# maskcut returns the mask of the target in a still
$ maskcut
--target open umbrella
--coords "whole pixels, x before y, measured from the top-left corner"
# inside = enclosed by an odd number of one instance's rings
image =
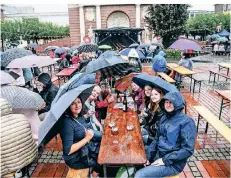
[[[210,36],[210,38],[215,40],[220,37],[218,34],[214,34]]]
[[[117,55],[117,56],[121,56],[120,55],[117,51],[113,51],[110,50],[106,51],[99,55],[101,56],[98,57],[106,56],[104,57],[109,57]]]
[[[38,142],[40,146],[41,143],[46,143],[59,132],[57,128],[59,123],[58,120],[62,120],[60,118],[65,111],[78,96],[82,95],[86,95],[90,96],[91,93],[94,86],[94,84],[86,84],[70,90],[62,95],[55,104],[52,105],[50,110],[47,114],[41,125],[39,129],[39,138]]]
[[[230,33],[224,29],[225,30],[223,30],[220,32],[216,34],[222,37],[229,37],[230,35]]]
[[[124,76],[126,77],[120,78],[120,79],[116,81],[115,86],[116,90],[121,91],[119,92],[123,92],[128,89],[129,86],[131,86],[131,82],[134,76],[138,75],[140,73],[129,73],[131,74]]]
[[[152,76],[146,73],[143,73],[139,74],[134,77],[133,77],[132,81],[138,85],[139,87],[143,88],[146,86],[144,85],[149,85],[153,87],[157,87],[161,89],[164,92],[162,93],[172,92],[176,92],[178,91],[176,87],[173,85],[167,82],[161,78],[157,76]]]
[[[140,50],[132,48],[127,48],[125,49],[124,49],[121,51],[120,52],[121,55],[130,57],[139,58],[141,59],[146,57],[144,55]]]
[[[27,56],[20,58],[18,58],[12,61],[8,64],[6,68],[23,68],[40,67],[38,68],[51,65],[56,63],[56,61],[52,59],[48,56],[44,56],[30,55],[31,56]]]
[[[190,49],[196,51],[201,51],[201,47],[195,42],[191,40],[185,39],[180,39],[176,41],[168,48],[178,49],[183,50],[181,51],[188,49]]]
[[[1,70],[1,85],[10,84],[14,82],[15,80],[10,74]]]
[[[229,40],[225,37],[219,37],[218,39],[217,37],[217,41],[221,42],[225,42]]]
[[[124,73],[128,68],[129,64],[124,60],[119,56],[121,55],[111,55],[109,56],[105,54],[104,55],[100,55],[100,57],[96,59],[91,61],[87,64],[85,72],[90,73],[97,72],[95,71],[100,71],[103,77],[105,77],[117,75],[123,75]]]
[[[152,42],[151,45],[156,46],[163,46],[162,43],[156,42]]]
[[[97,51],[98,50],[98,46],[95,44],[82,44],[82,45],[77,48],[77,49],[79,52],[80,53],[86,52],[85,53]]]
[[[60,47],[56,49],[55,49],[54,53],[59,54],[66,53],[68,51],[64,48]]]
[[[55,50],[60,47],[57,46],[49,46],[45,48],[45,51],[54,50]]]
[[[134,43],[130,45],[129,48],[137,48],[139,45],[140,44]]]
[[[139,45],[139,48],[147,48],[151,45],[149,44],[143,44]]]
[[[14,49],[10,49],[2,53],[1,54],[1,65],[2,67],[6,67],[9,63],[15,59],[30,55],[34,55],[33,54],[30,50],[26,50],[22,48],[12,48]]]
[[[78,46],[74,45],[76,46],[72,46],[70,49],[70,52],[73,53],[76,49],[77,51]]]
[[[67,52],[71,50],[70,49],[69,47],[64,47],[62,48],[66,49]]]
[[[28,46],[31,48],[35,48],[39,46],[37,43],[30,43]]]
[[[6,99],[12,107],[13,108],[21,109],[25,109],[29,108],[37,110],[45,103],[41,96],[37,93],[31,91],[25,88],[20,87],[16,86],[3,86],[1,89],[1,97]]]
[[[78,73],[74,75],[70,80],[60,87],[58,92],[52,103],[52,105],[55,104],[62,95],[70,90],[78,87],[85,84],[95,84],[95,73],[90,74],[84,73]]]
[[[108,45],[102,45],[98,47],[99,49],[103,50],[107,50],[112,49],[112,47]]]

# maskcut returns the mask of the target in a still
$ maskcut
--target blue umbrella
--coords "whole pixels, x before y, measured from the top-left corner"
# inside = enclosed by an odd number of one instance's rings
[[[76,88],[82,85],[87,84],[95,84],[95,73],[90,74],[84,73],[78,73],[74,75],[70,80],[60,87],[58,92],[52,103],[53,106],[63,94],[74,88]]]
[[[226,37],[230,36],[230,33],[224,29],[225,30],[223,30],[220,32],[216,34],[222,37]]]
[[[45,48],[45,51],[54,50],[60,48],[57,46],[49,46]]]
[[[131,48],[136,48],[140,45],[136,43],[132,44],[128,47]]]
[[[220,37],[218,34],[214,34],[210,36],[210,38],[215,40]]]
[[[117,55],[120,56],[120,54],[116,51],[107,51],[105,52],[99,55],[101,56],[98,57],[103,57],[104,56],[109,57]]]
[[[62,115],[65,111],[71,104],[75,99],[81,95],[87,96],[91,96],[90,95],[94,86],[94,84],[86,84],[70,90],[62,95],[55,104],[53,104],[50,110],[47,114],[39,129],[39,138],[38,142],[40,146],[41,143],[46,143],[56,135],[59,131],[58,129],[60,125],[61,121],[61,119],[60,119]]]
[[[132,48],[127,48],[125,49],[124,49],[121,51],[120,52],[121,55],[131,57],[140,58],[141,59],[146,57],[144,55],[140,50]]]
[[[77,50],[78,46],[74,45],[76,46],[72,46],[70,49],[70,52],[75,52],[73,51]]]
[[[30,43],[28,46],[31,48],[35,48],[39,46],[37,43]]]
[[[146,84],[147,85],[151,85],[150,86],[159,88],[164,92],[162,93],[174,92],[178,92],[177,88],[173,85],[167,82],[161,78],[157,76],[152,76],[146,73],[143,73],[139,74],[134,77],[133,77],[132,81],[138,85],[139,87],[144,88]]]
[[[68,51],[64,48],[60,47],[60,48],[55,49],[54,53],[59,54],[66,53]]]

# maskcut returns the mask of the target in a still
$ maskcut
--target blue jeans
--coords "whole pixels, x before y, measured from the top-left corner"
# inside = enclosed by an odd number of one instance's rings
[[[145,167],[136,172],[135,177],[133,178],[156,178],[169,176],[173,176],[178,174],[180,173],[171,166],[154,166],[150,165],[150,166]]]

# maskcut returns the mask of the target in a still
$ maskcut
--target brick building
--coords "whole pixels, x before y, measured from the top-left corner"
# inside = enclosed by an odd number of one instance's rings
[[[143,4],[127,4],[120,5],[122,4],[102,5],[93,5],[73,4],[69,4],[68,7],[69,19],[70,33],[71,41],[71,45],[78,45],[83,42],[83,38],[86,34],[93,42],[95,40],[95,36],[93,30],[95,29],[99,29],[117,27],[141,28],[145,29],[139,34],[139,41],[144,42],[150,42],[152,39],[152,35],[145,25],[144,18],[146,14],[147,9],[149,5],[147,4],[143,5]]]

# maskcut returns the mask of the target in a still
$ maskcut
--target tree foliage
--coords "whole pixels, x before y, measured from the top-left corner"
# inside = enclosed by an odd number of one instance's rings
[[[204,36],[210,34],[214,34],[216,31],[216,26],[220,25],[221,23],[222,29],[227,29],[225,30],[230,31],[230,14],[226,13],[218,13],[214,14],[208,13],[206,14],[200,14],[194,17],[195,18],[190,18],[187,22],[186,28],[188,33],[194,36],[197,35]]]
[[[162,42],[165,47],[169,47],[179,36],[185,32],[185,24],[188,18],[188,14],[187,10],[190,6],[186,4],[158,4],[154,5],[150,5],[147,11],[147,15],[145,18],[146,23],[147,23],[149,28],[154,32],[155,36],[159,36],[162,37],[163,42]]]
[[[5,21],[1,24],[1,39],[5,40],[6,38],[10,41],[15,41],[20,40],[20,35],[22,39],[23,40],[25,40],[30,41],[28,40],[36,41],[41,39],[46,40],[56,39],[65,37],[69,36],[69,27],[67,26],[59,26],[50,22],[41,22],[36,18],[25,18],[21,20]]]

